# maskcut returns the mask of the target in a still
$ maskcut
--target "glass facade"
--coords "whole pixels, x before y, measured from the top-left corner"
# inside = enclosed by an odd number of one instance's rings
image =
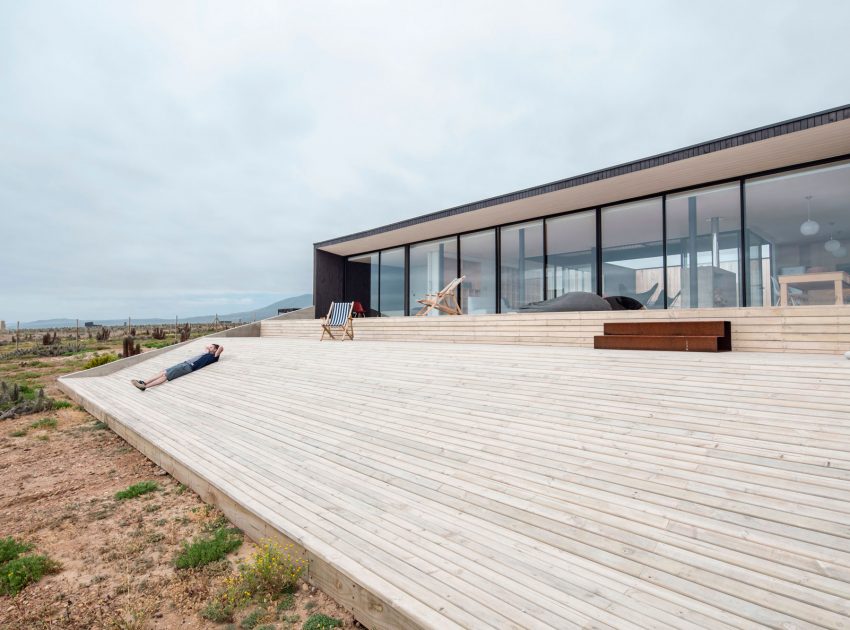
[[[500,270],[501,312],[512,312],[529,303],[543,300],[544,257],[543,228],[543,220],[503,227],[500,231]]]
[[[462,311],[469,315],[517,311],[527,304],[573,292],[596,292],[600,283],[603,296],[627,296],[650,308],[708,308],[750,306],[845,304],[850,296],[850,161],[844,160],[813,167],[785,169],[780,173],[664,194],[654,198],[584,210],[351,257],[345,260],[344,291],[346,299],[359,301],[368,316],[414,315],[421,309],[416,300],[438,291],[460,274],[467,276],[458,292]]]
[[[752,306],[819,304],[843,304],[850,287],[847,283],[850,264],[850,162],[841,162],[824,166],[787,172],[778,175],[746,180],[745,185],[748,304]]]
[[[663,292],[664,288],[664,268],[662,234],[662,197],[603,208],[601,218],[602,254],[602,296],[626,296],[637,300],[647,308],[664,308]]]
[[[345,301],[355,301],[360,302],[367,316],[377,315],[379,287],[379,252],[348,258],[345,271]]]
[[[596,210],[591,210],[571,214],[546,220],[546,248],[547,300],[571,292],[596,292],[597,259],[596,252]]]
[[[405,288],[405,249],[401,247],[395,249],[382,251],[380,259],[380,296],[379,311],[382,316],[404,316]]]
[[[461,268],[461,275],[466,277],[460,287],[461,305],[462,312],[470,315],[496,313],[496,234],[494,229],[460,236]]]
[[[740,188],[738,183],[690,191],[666,197],[667,241],[667,284],[668,308],[724,307],[738,306],[740,301]]]
[[[421,306],[417,301],[427,295],[436,293],[446,286],[449,282],[457,277],[458,265],[457,238],[453,237],[444,239],[413,245],[409,247],[409,297],[408,314],[414,315],[420,310]],[[440,315],[439,311],[433,309],[431,315]]]

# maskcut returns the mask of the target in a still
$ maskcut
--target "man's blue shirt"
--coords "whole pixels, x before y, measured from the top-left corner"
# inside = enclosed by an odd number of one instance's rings
[[[186,362],[191,366],[193,371],[200,369],[210,364],[218,361],[218,357],[208,351],[202,354],[187,360]]]

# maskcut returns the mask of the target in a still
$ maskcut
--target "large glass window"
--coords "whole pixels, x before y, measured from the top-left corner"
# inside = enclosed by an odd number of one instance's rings
[[[667,197],[667,282],[668,308],[725,307],[738,305],[740,292],[740,186],[736,183],[685,192]]]
[[[546,220],[547,273],[547,300],[571,292],[596,292],[596,210],[589,210]]]
[[[603,268],[602,272],[603,296],[626,296],[636,299],[648,308],[663,308],[663,287],[664,275],[662,237],[662,202],[660,197],[648,200],[602,208],[602,226],[601,231]]]
[[[458,261],[457,256],[457,241],[455,237],[410,245],[409,259],[410,271],[409,288],[410,292],[409,307],[409,314],[414,315],[423,307],[416,301],[431,293],[436,293],[446,286],[450,281],[456,278]],[[439,315],[439,311],[433,309],[430,314]]]
[[[461,275],[466,276],[460,288],[461,294],[461,309],[464,314],[484,314],[496,312],[496,267],[495,230],[490,230],[464,235],[460,237],[461,257]]]
[[[345,271],[345,296],[347,301],[355,301],[360,302],[367,316],[377,316],[379,281],[379,253],[372,253],[348,258]]]
[[[850,271],[850,163],[843,162],[825,166],[788,172],[777,175],[745,181],[748,297],[749,305],[843,304],[849,291]]]
[[[543,240],[543,221],[536,221],[502,228],[500,232],[501,243],[500,247],[501,265],[501,312],[512,312],[529,303],[543,300],[543,283],[544,263]]]
[[[404,316],[404,294],[405,264],[404,247],[382,251],[380,259],[380,315],[385,316]]]

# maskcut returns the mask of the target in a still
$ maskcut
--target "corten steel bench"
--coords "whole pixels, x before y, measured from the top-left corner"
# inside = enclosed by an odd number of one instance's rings
[[[711,352],[731,351],[731,323],[727,321],[690,321],[688,322],[621,322],[604,324],[604,336],[594,336],[594,349],[655,350]]]

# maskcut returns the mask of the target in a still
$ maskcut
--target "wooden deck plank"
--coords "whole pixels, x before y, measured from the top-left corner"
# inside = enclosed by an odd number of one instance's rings
[[[190,356],[203,341],[106,376],[61,379],[63,384],[195,471],[272,527],[338,567],[392,609],[385,627],[397,627],[404,616],[421,627],[753,627],[758,626],[847,627],[850,621],[850,402],[846,361],[813,355],[726,354],[718,357],[591,350],[565,347],[385,342],[324,343],[290,338],[233,339],[219,365],[141,394],[126,382]],[[381,628],[380,611],[368,619]]]

